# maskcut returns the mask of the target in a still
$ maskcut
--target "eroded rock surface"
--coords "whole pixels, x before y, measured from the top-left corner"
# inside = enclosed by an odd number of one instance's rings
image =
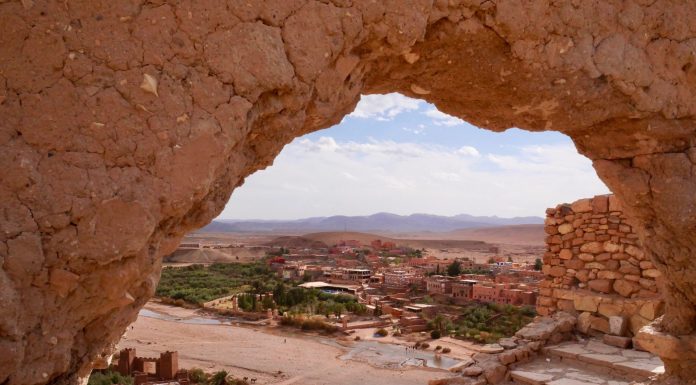
[[[441,110],[485,128],[500,131],[513,126],[529,130],[557,130],[570,135],[622,203],[654,265],[668,278],[666,315],[656,330],[674,334],[694,334],[696,326],[696,238],[696,199],[694,115],[696,111],[696,68],[694,64],[696,2],[657,0],[558,1],[474,0],[183,0],[0,1],[0,314],[0,384],[67,384],[88,373],[90,364],[106,346],[116,341],[157,286],[161,257],[174,249],[184,233],[211,221],[248,174],[269,165],[283,146],[297,136],[335,124],[355,107],[361,93],[399,92],[435,103]],[[673,378],[696,379],[694,365],[669,359],[666,372]]]

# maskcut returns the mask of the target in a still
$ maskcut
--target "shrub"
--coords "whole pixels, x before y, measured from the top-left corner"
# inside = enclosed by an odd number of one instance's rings
[[[441,336],[441,332],[438,330],[432,330],[430,334],[431,338],[434,339],[439,339]]]
[[[388,331],[382,327],[375,332],[375,335],[382,337],[384,337],[388,335]]]
[[[190,381],[194,384],[198,384],[202,385],[207,384],[207,376],[203,370],[199,368],[191,368],[188,372]]]
[[[441,349],[443,348],[439,345],[437,345],[435,349],[436,351]]]
[[[442,353],[450,353],[451,351],[452,350],[448,347],[446,347],[442,349]]]
[[[355,336],[354,340],[356,341],[360,341],[361,339],[361,337],[359,336]]]
[[[114,384],[131,385],[134,383],[131,377],[123,377],[120,373],[107,370],[108,371],[100,372],[96,371],[91,374],[88,380],[88,385],[110,385]]]
[[[295,327],[305,331],[316,330],[332,333],[339,329],[335,326],[327,323],[319,319],[315,318],[307,318],[300,316],[283,316],[280,321],[281,325]]]
[[[226,370],[222,370],[217,372],[211,377],[210,382],[211,385],[226,385],[227,383],[228,372],[224,371]]]
[[[424,342],[425,343],[421,343],[420,347],[425,350],[429,348],[430,346],[429,344]]]

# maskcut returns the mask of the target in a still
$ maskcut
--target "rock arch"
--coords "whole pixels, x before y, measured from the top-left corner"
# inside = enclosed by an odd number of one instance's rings
[[[301,134],[333,125],[353,109],[361,93],[399,92],[435,103],[439,109],[487,129],[499,131],[514,126],[529,130],[558,130],[569,135],[636,221],[641,238],[654,263],[667,277],[667,314],[656,327],[668,342],[686,344],[696,331],[696,264],[696,197],[694,115],[696,111],[695,25],[696,3],[664,0],[528,0],[269,0],[91,1],[24,0],[0,2],[0,309],[0,384],[70,384],[89,370],[89,363],[132,322],[158,282],[161,257],[174,249],[184,233],[205,224],[221,210],[233,190],[251,173],[270,164],[283,145]],[[666,357],[668,375],[686,381],[696,372],[693,357]]]

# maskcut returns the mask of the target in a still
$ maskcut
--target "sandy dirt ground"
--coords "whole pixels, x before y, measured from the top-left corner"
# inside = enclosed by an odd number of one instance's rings
[[[452,376],[447,371],[421,368],[387,369],[372,366],[368,363],[338,359],[347,351],[331,339],[281,331],[261,326],[242,326],[193,324],[147,317],[141,315],[118,344],[118,349],[129,347],[136,348],[137,356],[156,357],[160,352],[171,350],[179,352],[179,366],[183,368],[198,367],[210,372],[223,369],[239,378],[257,378],[256,384],[359,385],[413,384],[424,385],[431,379]],[[146,305],[146,309],[183,319],[201,317],[192,310],[173,307],[151,302]]]

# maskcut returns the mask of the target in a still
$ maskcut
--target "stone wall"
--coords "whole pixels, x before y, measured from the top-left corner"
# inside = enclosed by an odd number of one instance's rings
[[[579,315],[578,327],[584,333],[603,333],[629,337],[635,335],[639,329],[662,314],[663,306],[658,290],[662,276],[643,251],[639,240],[616,198],[612,195],[603,195],[592,198],[579,200],[571,204],[561,204],[546,211],[547,216],[545,223],[547,250],[543,257],[545,279],[541,284],[537,307],[539,314],[548,315],[560,310]],[[617,324],[614,331],[611,327],[611,323]]]

